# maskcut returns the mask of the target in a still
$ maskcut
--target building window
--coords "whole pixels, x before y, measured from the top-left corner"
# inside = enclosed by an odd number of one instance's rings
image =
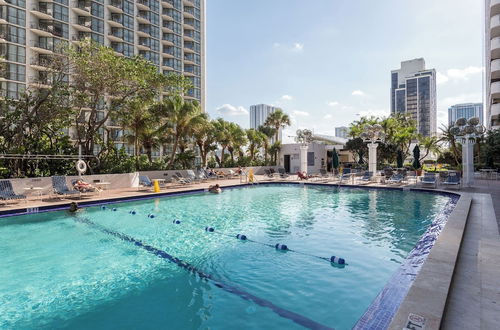
[[[315,162],[314,152],[308,152],[307,155],[307,165],[310,166],[314,166]]]

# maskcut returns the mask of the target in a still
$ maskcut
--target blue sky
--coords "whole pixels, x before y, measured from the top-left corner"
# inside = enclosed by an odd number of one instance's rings
[[[322,134],[333,134],[336,126],[347,125],[361,115],[389,115],[389,109],[390,70],[399,68],[400,61],[421,57],[425,58],[427,68],[435,68],[438,73],[438,127],[447,120],[447,108],[452,104],[468,102],[482,102],[483,43],[482,39],[483,15],[482,0],[421,0],[417,1],[387,0],[360,0],[356,1],[334,0],[207,0],[207,110],[212,118],[222,117],[249,128],[249,105],[263,103],[279,106],[292,117],[293,125],[285,131],[284,136],[293,135],[297,128],[308,128]]]

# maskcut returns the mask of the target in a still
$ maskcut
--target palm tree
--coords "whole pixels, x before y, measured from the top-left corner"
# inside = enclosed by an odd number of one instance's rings
[[[147,155],[149,163],[152,164],[152,150],[159,147],[161,144],[160,133],[156,128],[150,127],[146,128],[140,132],[138,138]]]
[[[246,135],[245,132],[238,124],[230,122],[228,126],[228,134],[229,142],[228,147],[227,147],[230,154],[232,164],[233,163],[234,165],[234,153],[235,151],[239,151],[241,147],[247,143]]]
[[[276,130],[275,133],[275,142],[278,141],[279,137],[279,129],[291,125],[290,117],[286,114],[280,109],[276,109],[275,111],[270,114],[267,118],[265,122],[265,126],[269,126],[274,128]]]
[[[258,151],[258,148],[263,144],[264,140],[267,140],[267,136],[261,132],[254,129],[248,129],[247,131],[246,129],[247,138],[249,142],[248,151],[250,157],[250,161],[253,161]]]
[[[225,152],[231,143],[231,139],[229,135],[229,129],[230,123],[226,121],[221,118],[219,118],[212,123],[216,132],[216,139],[217,143],[221,146],[221,155],[218,161],[219,167],[222,167],[224,164]]]
[[[262,133],[266,138],[263,139],[262,144],[262,145],[264,149],[264,159],[266,165],[268,161],[268,155],[270,139],[272,138],[275,133],[275,128],[266,126],[259,126],[258,131]]]
[[[148,105],[137,101],[128,104],[119,114],[121,124],[127,131],[125,138],[128,142],[134,146],[134,155],[136,163],[136,170],[139,166],[139,160],[141,137],[145,132],[153,130],[154,123],[155,121]]]
[[[206,167],[207,163],[207,156],[209,152],[215,149],[216,137],[216,133],[212,122],[207,118],[194,125],[192,131],[195,142],[198,147],[200,152],[201,162],[202,167]]]
[[[272,159],[271,157],[271,162],[275,163],[273,164],[276,165],[277,165],[278,161],[278,154],[281,149],[281,143],[280,141],[276,141],[270,148],[269,152],[270,152]]]
[[[181,139],[187,137],[196,124],[206,119],[206,115],[202,113],[198,101],[185,101],[180,95],[174,95],[166,98],[155,106],[154,111],[159,117],[163,123],[161,130],[166,135],[171,137],[173,142],[172,151],[168,166],[170,168],[173,166],[175,159],[178,146]]]
[[[452,154],[457,165],[460,164],[460,154],[455,137],[451,130],[453,126],[451,125],[447,126],[443,124],[440,128],[442,135],[439,141],[442,141],[448,143]]]
[[[435,154],[440,154],[441,150],[439,146],[439,140],[438,138],[434,136],[428,137],[423,136],[419,136],[418,141],[419,139],[419,143],[426,151],[426,152],[419,160],[420,162],[426,158],[431,152]]]

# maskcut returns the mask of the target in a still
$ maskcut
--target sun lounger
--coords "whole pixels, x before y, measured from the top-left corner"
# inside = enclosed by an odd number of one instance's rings
[[[404,175],[400,173],[396,173],[389,177],[391,178],[385,181],[390,184],[395,183],[402,183],[404,180]]]
[[[341,182],[346,180],[348,181],[350,180],[352,176],[351,171],[352,170],[348,168],[344,168],[342,172],[339,176],[340,184]]]
[[[421,179],[421,184],[424,185],[432,185],[435,187],[437,187],[437,177],[436,173],[425,173],[423,177]]]
[[[279,168],[278,170],[279,176],[281,179],[285,179],[289,178],[289,174],[287,174],[284,168]]]
[[[0,180],[0,199],[3,200],[19,200],[26,199],[26,196],[24,195],[17,194],[14,192],[12,184],[10,180]]]
[[[459,188],[457,189],[460,189],[461,183],[461,181],[459,173],[455,172],[450,172],[448,175],[448,176],[445,181],[442,182],[442,184],[450,186],[455,186]]]
[[[64,176],[53,176],[52,179],[52,183],[54,191],[55,194],[60,197],[65,196],[76,196],[81,197],[81,192],[74,189],[69,189],[66,182],[66,177]]]
[[[153,187],[153,183],[149,177],[144,175],[140,175],[142,176],[139,176],[139,187],[145,188],[147,190]]]
[[[193,183],[188,179],[183,177],[180,173],[181,172],[176,172],[172,177],[172,181],[173,183],[177,183],[183,185],[187,185]]]
[[[359,178],[359,181],[363,181],[361,182],[366,183],[372,182],[371,181],[373,177],[373,172],[367,171],[366,170],[361,178]]]

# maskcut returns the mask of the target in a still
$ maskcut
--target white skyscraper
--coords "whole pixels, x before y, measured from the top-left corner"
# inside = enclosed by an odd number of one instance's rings
[[[436,73],[435,69],[425,69],[425,62],[423,58],[415,59],[401,62],[401,68],[396,70],[391,70],[391,114],[400,113],[404,113],[410,116],[417,124],[418,132],[425,136],[431,136],[436,134],[437,130],[437,115],[436,92]]]
[[[493,129],[500,128],[500,0],[485,0],[485,56],[485,95],[484,105],[485,109],[485,127]]]
[[[269,114],[273,113],[278,108],[268,105],[263,104],[254,105],[250,106],[250,128],[257,129],[261,126],[263,126]],[[279,131],[279,140],[282,141],[282,128]],[[274,143],[275,138],[271,138],[271,143]]]

